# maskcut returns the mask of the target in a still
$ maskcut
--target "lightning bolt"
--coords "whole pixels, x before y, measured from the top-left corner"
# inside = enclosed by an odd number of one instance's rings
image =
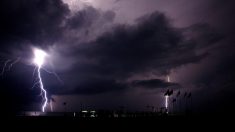
[[[35,56],[34,61],[34,63],[36,66],[33,72],[33,78],[37,70],[37,79],[35,80],[33,85],[32,88],[36,87],[36,86],[40,88],[41,91],[40,96],[42,96],[43,100],[43,104],[41,108],[42,112],[45,112],[46,106],[47,108],[48,101],[47,92],[44,86],[41,74],[41,70],[47,71],[46,72],[54,75],[59,81],[63,83],[63,82],[55,72],[53,72],[49,71],[42,67],[44,62],[47,55],[47,53],[42,50],[34,48],[34,52],[33,50]],[[20,61],[21,59],[19,56],[17,59],[13,60],[9,59],[4,61],[4,63],[2,69],[0,73],[1,77],[6,71],[10,71],[13,66],[14,65]],[[49,105],[51,105],[51,109],[53,112],[52,104]]]
[[[168,107],[169,95],[166,95],[165,98],[165,106],[167,110]],[[168,74],[167,77],[167,82],[170,82],[170,78]]]
[[[44,94],[42,95],[43,97],[44,102],[42,106],[42,111],[45,112],[45,108],[46,108],[48,102],[47,93],[47,92],[44,88],[43,82],[42,81],[41,74],[40,70],[41,68],[39,65],[37,71],[38,72],[38,76],[40,88],[42,93]]]
[[[8,66],[8,69],[7,71],[10,71],[14,64],[15,64],[20,61],[20,58],[18,58],[14,61],[10,60],[11,59],[6,60],[3,67],[0,75],[2,76],[5,72]],[[9,64],[10,65],[8,65],[8,64]]]
[[[42,112],[45,112],[45,109],[48,103],[47,92],[45,88],[44,87],[41,75],[41,68],[45,60],[46,55],[47,56],[46,52],[45,52],[42,50],[38,49],[34,49],[34,56],[35,54],[34,62],[37,68],[38,81],[35,83],[33,87],[36,85],[39,85],[41,92],[40,96],[41,95],[43,99],[43,102],[44,100],[41,110],[42,108]],[[35,73],[35,70],[34,71]]]
[[[165,107],[168,108],[168,102],[169,96],[167,94],[165,97]]]
[[[12,60],[7,60],[7,62],[6,60],[2,69],[2,71],[0,75],[3,75],[7,66],[7,64]]]
[[[42,96],[44,102],[41,109],[42,109],[43,112],[45,112],[45,109],[50,102],[50,106],[52,112],[53,110],[53,108],[51,100],[49,103],[47,96],[47,92],[45,88],[44,89],[43,81],[41,75],[41,70],[43,70],[51,74],[57,75],[56,77],[59,79],[60,79],[59,77],[55,72],[51,72],[47,70],[44,69],[44,68],[37,66],[36,68],[35,66],[34,72],[36,72],[37,70],[37,79],[35,83],[33,84],[32,88],[35,88],[37,85],[41,90],[40,96]],[[36,73],[33,73],[33,74],[34,75]],[[62,79],[61,81],[63,82]]]
[[[43,82],[42,80],[40,71],[43,70],[50,74],[52,74],[57,78],[58,82],[59,80],[62,84],[63,82],[58,75],[54,72],[48,71],[47,69],[40,67],[37,68],[38,76],[38,80],[39,78],[38,82],[35,83],[33,87],[36,87],[34,86],[39,84],[40,85],[41,93],[40,95],[43,97],[44,102],[42,107],[42,111],[45,112],[45,109],[48,103],[47,93],[44,87]],[[51,102],[50,100],[50,104],[51,112],[53,112],[52,100]]]

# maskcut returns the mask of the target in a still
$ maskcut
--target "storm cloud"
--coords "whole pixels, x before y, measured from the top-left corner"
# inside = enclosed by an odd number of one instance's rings
[[[163,80],[159,79],[152,79],[150,80],[136,80],[132,82],[132,85],[136,87],[141,87],[149,89],[156,89],[160,88],[175,87],[179,88],[180,86],[179,84],[175,83],[167,82]]]
[[[134,76],[149,73],[160,76],[164,76],[170,73],[171,69],[192,63],[197,63],[208,56],[208,52],[197,53],[201,43],[198,43],[198,40],[202,41],[211,41],[205,37],[201,38],[196,41],[193,37],[189,39],[183,34],[185,30],[172,27],[170,22],[164,14],[155,11],[154,13],[148,14],[137,19],[135,25],[121,24],[116,24],[109,30],[100,35],[95,39],[83,44],[72,48],[63,58],[75,57],[77,59],[70,68],[69,73],[71,77],[75,76],[83,80],[88,80],[92,77],[96,77],[106,79],[112,79],[124,83],[128,83],[128,79]],[[218,36],[214,35],[210,39],[214,39],[215,42],[219,41]],[[81,87],[76,87],[80,84],[73,83],[69,84],[74,84],[73,88],[83,88]],[[208,30],[208,34],[213,33]],[[201,30],[204,27],[199,26]],[[66,63],[66,60],[62,61]]]
[[[30,1],[20,0],[15,1],[11,0],[2,0],[0,3],[0,37],[1,49],[0,54],[3,59],[1,66],[3,66],[7,57],[14,58],[25,58],[29,59],[31,54],[30,47],[36,47],[44,49],[51,55],[50,64],[45,64],[45,68],[56,72],[62,80],[62,84],[57,81],[55,77],[45,72],[42,73],[44,81],[50,95],[54,94],[65,95],[95,95],[104,93],[121,92],[138,89],[138,87],[149,90],[162,89],[175,87],[177,88],[181,87],[181,83],[166,82],[163,78],[175,69],[192,64],[198,64],[209,57],[213,51],[213,46],[217,46],[220,42],[226,39],[226,33],[220,33],[221,29],[214,28],[210,23],[203,22],[180,28],[175,26],[171,18],[164,13],[157,11],[145,14],[139,17],[132,23],[119,23],[115,21],[117,15],[114,10],[103,10],[90,6],[86,6],[73,12],[69,9],[68,5],[60,0],[34,0]],[[20,93],[21,89],[17,88],[18,83],[9,85],[8,83],[16,81],[23,76],[29,76],[34,67],[25,68],[25,61],[20,62],[19,67],[15,73],[11,73],[6,79],[1,80],[5,93],[9,94],[14,91],[14,96],[21,97]],[[22,91],[29,95],[32,84],[25,80],[21,80],[22,87],[28,87]],[[210,82],[205,82],[209,77],[202,78],[195,80],[204,84]],[[29,98],[33,101],[39,101],[36,99],[32,99],[34,96],[24,96]],[[116,1],[117,4],[122,2]],[[136,79],[137,75],[140,79]]]
[[[69,92],[75,94],[86,94],[112,90],[117,88],[124,89],[117,82],[124,84],[129,84],[127,80],[133,76],[144,74],[150,72],[155,75],[162,76],[169,74],[172,69],[192,63],[196,63],[207,56],[208,52],[197,53],[198,46],[203,43],[197,40],[208,40],[210,44],[217,41],[217,35],[210,35],[211,31],[207,26],[193,26],[186,29],[196,34],[198,30],[206,30],[199,37],[193,38],[191,34],[189,39],[183,29],[176,28],[172,25],[170,20],[164,14],[157,11],[137,18],[134,24],[121,24],[113,23],[115,13],[111,11],[102,11],[89,6],[74,13],[70,13],[67,5],[59,1],[47,1],[39,0],[28,3],[24,1],[19,1],[13,4],[7,2],[4,11],[1,15],[3,17],[10,16],[2,22],[1,26],[6,25],[2,33],[5,37],[1,40],[6,45],[15,45],[16,41],[20,45],[24,45],[24,42],[29,42],[40,47],[47,48],[53,47],[52,51],[56,52],[58,56],[55,55],[54,59],[55,65],[65,66],[65,70],[55,69],[65,81],[65,85],[62,91]],[[108,88],[104,85],[94,86],[100,84],[104,84],[105,80],[111,86]],[[16,36],[20,39],[9,39]],[[53,92],[61,93],[60,89]],[[209,41],[206,35],[210,36]],[[111,84],[108,80],[113,80]],[[47,84],[51,87],[54,85]],[[10,40],[9,44],[6,40]],[[169,85],[161,85],[166,87]]]
[[[0,30],[1,37],[1,41],[2,45],[9,45],[9,43],[12,45],[17,42],[17,43],[30,42],[36,44],[48,44],[52,43],[60,38],[61,28],[63,22],[69,12],[68,7],[62,1],[58,0],[48,0],[50,1],[42,0],[34,0],[30,1],[20,0],[15,1],[11,0],[3,0],[0,5],[1,5],[0,14],[1,20],[0,24],[1,32]]]

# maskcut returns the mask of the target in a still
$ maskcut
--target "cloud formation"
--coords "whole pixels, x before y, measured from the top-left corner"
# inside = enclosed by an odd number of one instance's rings
[[[183,34],[181,29],[174,28],[170,23],[170,22],[164,14],[155,11],[154,13],[146,15],[137,19],[136,23],[132,25],[120,24],[115,24],[112,28],[94,39],[76,47],[70,48],[69,53],[64,58],[68,58],[71,56],[77,60],[73,63],[69,73],[70,77],[76,76],[80,79],[89,82],[90,78],[93,77],[101,78],[106,80],[109,79],[115,80],[124,83],[132,76],[144,74],[150,72],[156,75],[160,76],[169,74],[170,70],[185,65],[192,63],[196,63],[208,56],[208,52],[197,53],[198,47],[197,41],[192,38],[188,40]],[[77,89],[82,88],[76,86],[80,84],[70,83],[75,85],[73,87]],[[61,62],[67,62],[65,60]]]
[[[1,37],[1,41],[4,45],[11,43],[12,45],[17,42],[18,44],[24,42],[28,41],[35,44],[47,44],[55,42],[53,41],[58,41],[62,29],[61,28],[62,24],[70,10],[68,8],[62,1],[58,0],[51,0],[47,1],[43,0],[34,0],[30,1],[20,0],[15,1],[11,0],[2,0],[1,3],[0,16],[2,19],[0,23],[1,29],[0,33]]]
[[[165,88],[169,87],[173,88],[173,87],[177,88],[175,87],[179,88],[180,86],[179,84],[175,83],[167,82],[163,80],[159,79],[152,79],[150,80],[136,80],[132,82],[132,85],[136,87],[142,87],[148,89],[154,89]]]
[[[7,54],[14,52],[17,57],[26,58],[30,58],[30,50],[26,51],[24,47],[31,46],[36,46],[44,49],[50,52],[53,68],[59,75],[64,82],[63,86],[57,82],[53,81],[51,75],[47,75],[47,73],[43,73],[44,82],[50,94],[70,94],[89,95],[120,91],[124,91],[128,89],[133,90],[138,87],[151,90],[159,88],[174,87],[179,87],[180,85],[176,83],[169,83],[156,78],[155,76],[161,77],[169,74],[171,70],[182,66],[194,63],[198,63],[209,56],[210,52],[204,49],[212,46],[223,38],[215,29],[208,24],[198,24],[183,28],[178,28],[174,27],[171,20],[163,13],[156,11],[139,17],[134,23],[115,23],[115,17],[116,15],[114,11],[105,11],[89,6],[75,12],[71,12],[66,4],[59,0],[33,0],[29,2],[24,0],[1,0],[0,5],[0,18],[2,18],[0,22],[0,49],[1,47],[0,55]],[[26,68],[22,67],[23,63],[22,61],[18,70],[20,74],[11,74],[9,80],[4,80],[4,90],[8,93],[13,90],[17,95],[21,96],[22,89],[18,89],[15,84],[7,85],[7,83],[18,81],[17,77],[30,76],[31,71],[33,71],[33,67],[29,68],[27,72],[21,74]],[[147,74],[155,75],[147,79],[131,80],[129,79],[137,75],[143,77]],[[33,85],[27,80],[21,80],[22,85],[29,88]],[[27,89],[27,94],[31,92]],[[36,96],[28,97],[31,99]]]
[[[199,37],[193,38],[191,34],[189,40],[182,30],[174,27],[166,16],[162,13],[156,11],[138,18],[134,24],[122,24],[112,23],[115,17],[115,13],[111,11],[103,11],[89,6],[83,9],[71,14],[66,4],[59,1],[50,1],[36,0],[26,4],[26,1],[19,1],[13,4],[6,2],[0,17],[8,18],[1,22],[1,25],[5,27],[0,33],[6,36],[0,41],[6,46],[11,45],[15,45],[16,42],[21,45],[28,41],[33,44],[48,48],[52,47],[54,65],[60,65],[60,67],[54,69],[60,74],[65,81],[65,89],[74,94],[81,94],[98,93],[120,88],[123,89],[120,84],[115,82],[121,82],[121,84],[128,84],[127,79],[137,74],[140,75],[150,72],[158,76],[167,75],[172,69],[192,63],[197,63],[208,55],[208,52],[201,53],[197,53],[198,45],[203,43],[194,40],[204,40],[208,36],[203,34]],[[211,33],[206,26],[193,26],[191,31],[195,34],[195,30],[205,30]],[[219,40],[214,39],[216,35],[208,35],[211,37],[208,43],[212,43]],[[109,89],[104,83],[111,84]],[[15,35],[19,39],[12,39]],[[60,93],[58,90],[54,93]],[[166,87],[169,85],[161,85]],[[203,31],[203,33],[208,33]]]

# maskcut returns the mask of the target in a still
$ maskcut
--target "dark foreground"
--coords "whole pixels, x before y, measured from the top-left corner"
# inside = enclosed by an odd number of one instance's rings
[[[54,130],[78,131],[83,130],[93,130],[97,131],[101,130],[114,131],[136,130],[145,131],[179,131],[202,131],[220,128],[224,131],[234,127],[233,122],[235,116],[223,115],[218,115],[220,116],[212,115],[165,115],[167,116],[144,117],[125,117],[115,118],[111,117],[95,118],[83,118],[67,116],[56,116],[52,117],[46,116],[21,116],[9,117],[3,120],[5,126],[9,125],[12,127],[6,127],[10,130],[21,128],[26,129],[32,129],[44,131],[49,129]]]
[[[134,131],[155,132],[162,132],[169,131],[173,132],[178,131],[186,131],[188,132],[197,130],[199,132],[213,129],[222,128],[223,131],[229,130],[230,128],[234,129],[234,122],[235,116],[229,113],[211,114],[194,114],[190,113],[186,114],[170,114],[147,112],[139,112],[135,113],[129,112],[109,112],[105,111],[89,112],[83,111],[76,113],[72,112],[66,113],[42,113],[33,111],[35,112],[23,112],[15,114],[11,113],[6,114],[2,113],[0,117],[0,128],[5,128],[3,129],[8,131],[23,130],[28,130],[32,132],[44,132],[50,130],[59,132],[63,130],[65,132],[76,131],[80,132],[94,130],[94,132],[98,132],[104,130],[111,132],[113,131],[126,132],[126,130]]]

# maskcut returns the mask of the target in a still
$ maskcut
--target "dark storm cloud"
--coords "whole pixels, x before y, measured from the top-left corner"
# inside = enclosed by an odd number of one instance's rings
[[[111,74],[117,77],[121,77],[130,76],[137,73],[148,71],[152,71],[159,75],[164,75],[170,71],[170,69],[178,67],[189,63],[193,63],[197,62],[206,57],[207,53],[201,54],[196,54],[196,49],[197,43],[185,41],[185,39],[181,32],[177,29],[171,26],[167,18],[162,13],[156,12],[149,15],[139,18],[135,25],[118,25],[114,27],[112,31],[105,33],[101,36],[97,38],[97,40],[90,44],[84,49],[86,52],[85,54],[88,59],[92,59],[96,60],[97,64],[97,69],[100,69],[100,73],[107,74]]]
[[[89,7],[84,8],[84,10],[79,11],[75,13],[72,17],[67,20],[67,24],[66,24],[70,29],[75,30],[78,28],[88,28],[94,24],[97,24],[98,21],[100,24],[103,24],[113,20],[115,16],[115,13],[111,11],[109,11],[103,12],[99,10],[89,6]],[[102,21],[99,22],[99,20],[100,20]]]
[[[235,10],[234,5],[235,7],[235,2],[232,0],[223,1],[221,0],[209,0],[205,10],[203,11],[206,12],[207,12],[208,16],[206,19],[209,23],[222,29],[223,31],[229,33],[226,35],[230,35],[234,34],[235,25],[234,27],[235,18],[233,13]]]
[[[113,23],[116,14],[112,11],[102,11],[92,7],[87,7],[72,14],[66,5],[59,0],[34,0],[30,1],[22,0],[2,0],[0,6],[0,29],[1,52],[4,52],[5,48],[9,50],[13,48],[21,50],[20,46],[26,43],[37,45],[44,47],[51,46],[54,48],[55,70],[63,80],[64,84],[62,85],[52,81],[52,77],[44,73],[42,73],[45,84],[50,94],[72,94],[89,95],[112,92],[123,91],[127,89],[133,90],[137,87],[141,87],[145,89],[150,89],[172,87],[179,86],[179,84],[166,82],[162,80],[155,79],[143,80],[142,79],[128,82],[128,79],[136,75],[141,76],[146,73],[150,73],[159,76],[169,74],[171,70],[191,63],[197,63],[208,56],[209,52],[198,53],[199,50],[217,43],[221,38],[213,28],[205,24],[201,24],[182,29],[175,28],[165,14],[156,11],[138,18],[133,24],[121,24]],[[21,98],[28,101],[36,101],[31,98],[37,97],[38,93],[33,93],[28,89],[20,89],[18,85],[24,87],[31,88],[32,84],[24,76],[31,77],[32,68],[24,67],[17,69],[18,72],[10,74],[8,79],[1,80],[1,84],[5,86],[4,91],[0,94],[14,94],[9,98]],[[19,81],[21,83],[11,83]],[[13,100],[11,104],[15,105]],[[26,69],[27,73],[23,73]]]
[[[227,105],[232,111],[235,108],[233,103],[235,100],[232,96],[235,95],[234,86],[235,71],[233,67],[235,66],[234,52],[235,48],[234,44],[235,40],[234,37],[235,25],[234,27],[235,18],[233,13],[234,11],[235,2],[232,0],[225,1],[219,0],[209,0],[204,12],[206,12],[207,16],[205,19],[211,26],[216,27],[217,31],[210,33],[203,38],[198,36],[196,37],[205,40],[209,40],[208,43],[202,40],[199,46],[203,47],[207,47],[213,45],[213,39],[209,39],[213,36],[217,36],[217,32],[221,33],[223,40],[219,42],[217,42],[217,46],[211,49],[210,50],[211,54],[207,60],[210,64],[206,64],[205,69],[201,69],[202,74],[194,78],[190,81],[195,84],[196,88],[200,88],[195,94],[195,109],[203,113],[205,112],[210,113],[218,113],[227,112]],[[208,31],[201,30],[197,25],[195,32],[199,31],[204,35],[208,33]],[[217,38],[221,40],[221,36]],[[209,31],[213,31],[213,29]]]
[[[132,85],[136,87],[141,87],[149,89],[154,89],[163,88],[175,86],[173,87],[179,87],[180,85],[176,83],[167,82],[163,80],[159,79],[152,79],[150,80],[137,80],[132,82]]]
[[[198,23],[200,24],[195,24],[183,29],[183,31],[184,37],[190,41],[196,41],[197,45],[196,47],[199,49],[206,48],[207,48],[213,45],[221,40],[222,40],[226,37],[223,33],[219,33],[219,31],[213,28],[213,27],[206,23]]]
[[[0,6],[0,16],[1,20],[0,25],[1,30],[0,33],[1,38],[0,38],[2,45],[8,46],[11,45],[20,45],[20,43],[25,42],[39,44],[43,43],[48,44],[58,40],[61,32],[61,25],[66,16],[69,12],[67,5],[66,5],[59,0],[32,0],[28,1],[24,0],[2,0]]]
[[[114,80],[129,84],[125,81],[132,76],[139,75],[150,72],[159,76],[168,74],[172,69],[192,63],[197,63],[208,56],[209,52],[197,53],[197,50],[200,49],[208,44],[212,45],[221,40],[214,30],[207,25],[196,25],[187,28],[187,32],[190,31],[193,35],[185,34],[185,29],[178,29],[173,27],[170,22],[164,14],[155,11],[154,13],[146,15],[137,19],[135,24],[131,25],[121,24],[117,24],[112,27],[112,30],[108,30],[100,35],[94,40],[85,43],[81,45],[77,42],[79,46],[71,48],[65,55],[66,60],[70,55],[74,57],[75,61],[69,71],[69,75],[72,77],[76,76],[78,78],[84,80],[84,82],[79,82],[76,81],[69,83],[72,84],[73,93],[80,93],[89,94],[88,92],[94,93],[102,91],[102,87],[93,88],[89,91],[90,87],[85,93],[83,88],[86,84],[90,86],[88,82],[92,82],[91,77],[95,77]],[[74,20],[85,20],[83,15],[77,15]],[[104,87],[105,92],[109,90],[111,91],[114,89]],[[162,83],[163,89],[168,84]],[[80,24],[84,22],[77,22],[76,28]],[[122,88],[117,86],[113,88]],[[77,17],[81,16],[81,19],[77,18]],[[202,44],[206,44],[203,47]],[[82,86],[78,86],[82,83]],[[147,84],[145,88],[148,88]]]
[[[109,11],[103,11],[90,6],[88,6],[83,9],[73,13],[65,20],[64,29],[62,39],[63,37],[63,43],[68,43],[71,45],[73,44],[78,45],[82,43],[87,43],[90,41],[95,39],[100,35],[110,28],[112,25],[116,14],[112,11],[108,10]]]
[[[101,79],[90,78],[88,81],[84,81],[79,84],[78,84],[77,88],[76,88],[68,93],[73,94],[83,94],[87,95],[103,93],[117,91],[115,92],[126,89],[127,88],[127,84],[121,83],[118,82],[114,80],[109,80],[111,79],[107,80]]]

